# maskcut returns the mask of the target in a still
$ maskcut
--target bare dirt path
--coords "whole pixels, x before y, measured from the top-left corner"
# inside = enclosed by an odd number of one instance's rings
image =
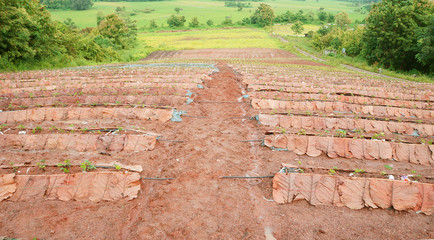
[[[170,188],[162,197],[153,201],[150,210],[155,213],[152,221],[158,223],[156,227],[165,231],[157,233],[148,227],[140,236],[149,235],[159,238],[170,238],[225,239],[230,232],[233,239],[240,239],[252,235],[259,236],[264,234],[259,218],[251,216],[260,213],[256,211],[255,202],[250,200],[251,196],[246,196],[244,181],[223,180],[219,177],[226,174],[242,175],[254,168],[255,157],[251,150],[251,144],[240,142],[255,136],[251,121],[245,124],[242,118],[246,116],[249,106],[247,101],[243,102],[242,98],[243,92],[241,84],[234,72],[224,63],[218,63],[219,72],[211,76],[212,80],[204,82],[205,88],[195,100],[194,107],[187,115],[205,117],[207,118],[187,118],[184,124],[189,125],[177,132],[177,138],[187,141],[177,150],[184,153],[176,159],[184,162],[188,167],[171,183]],[[233,221],[242,218],[241,222]],[[156,206],[165,206],[157,209]]]

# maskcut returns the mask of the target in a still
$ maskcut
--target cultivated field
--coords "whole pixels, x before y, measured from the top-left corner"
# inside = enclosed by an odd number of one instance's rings
[[[127,11],[134,14],[130,19],[136,20],[139,28],[143,27],[148,28],[150,20],[154,19],[159,27],[163,24],[167,27],[167,19],[172,15],[177,13],[173,9],[177,7],[184,9],[179,13],[185,16],[188,22],[194,17],[198,17],[198,20],[203,24],[210,19],[218,26],[226,17],[230,17],[234,23],[252,15],[255,9],[262,3],[268,4],[274,9],[276,14],[281,14],[289,10],[295,13],[300,10],[307,12],[311,11],[315,13],[322,7],[328,12],[336,14],[342,11],[347,12],[353,21],[357,20],[361,21],[366,17],[366,13],[364,14],[354,11],[360,8],[347,3],[343,4],[343,1],[331,0],[323,0],[319,1],[313,0],[302,1],[292,0],[270,0],[258,2],[251,2],[253,8],[245,8],[240,12],[236,8],[224,7],[224,1],[201,0],[185,1],[164,1],[142,2],[95,2],[92,8],[83,11],[63,10],[50,10],[53,19],[63,21],[70,17],[76,23],[79,28],[94,27],[97,25],[96,18],[99,11],[106,15],[115,12],[116,7],[125,7]],[[147,13],[142,12],[142,10],[148,10],[154,10]]]
[[[434,85],[409,82],[389,81],[347,71],[302,59],[285,50],[258,48],[232,49],[227,48],[155,52],[142,61],[134,64],[0,74],[0,150],[0,236],[23,238],[60,239],[386,239],[433,239],[434,186],[433,175],[434,153],[433,141],[434,129]]]

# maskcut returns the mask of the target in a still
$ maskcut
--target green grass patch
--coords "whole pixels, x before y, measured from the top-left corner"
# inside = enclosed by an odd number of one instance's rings
[[[138,41],[147,43],[144,45],[135,49],[149,48],[149,47],[157,49],[172,50],[199,49],[222,48],[273,48],[275,49],[280,48],[281,45],[277,39],[270,37],[268,33],[262,30],[246,28],[230,28],[228,29],[194,30],[193,31],[171,32],[147,33],[142,33],[138,35]]]
[[[304,37],[289,36],[284,37],[290,41],[290,45],[296,46],[305,51],[309,53],[322,59],[326,60],[326,64],[338,67],[343,68],[340,64],[344,64],[372,72],[378,72],[378,67],[369,65],[367,63],[362,57],[349,57],[338,53],[336,57],[332,56],[326,56],[321,52],[314,48],[309,39]],[[404,79],[411,81],[418,82],[423,82],[434,83],[434,78],[431,76],[420,74],[415,74],[407,72],[398,72],[385,69],[382,69],[382,74],[392,77]]]
[[[224,1],[202,0],[177,0],[174,1],[136,2],[94,2],[94,5],[90,9],[81,11],[65,10],[50,10],[53,19],[62,21],[70,17],[79,28],[92,27],[96,27],[96,18],[98,11],[102,11],[105,15],[115,12],[116,7],[125,7],[127,12],[133,14],[130,19],[136,20],[139,28],[148,28],[150,19],[154,19],[158,26],[164,25],[167,29],[167,19],[173,14],[175,14],[174,8],[179,7],[183,9],[180,14],[185,16],[187,20],[186,26],[193,17],[197,17],[201,24],[205,24],[207,20],[211,19],[218,26],[226,17],[230,17],[234,23],[252,15],[254,11],[262,2],[252,2],[253,8],[245,8],[240,12],[236,8],[224,7]],[[334,14],[344,11],[348,13],[351,20],[363,20],[367,15],[355,11],[361,7],[353,6],[352,3],[334,0],[308,0],[304,1],[288,0],[266,0],[262,3],[270,4],[277,15],[289,11],[296,12],[302,9],[305,13],[310,12],[315,13],[315,18],[317,18],[316,13],[321,7],[327,12],[331,12]],[[139,11],[146,9],[152,9],[153,11],[146,13]]]
[[[293,36],[298,35],[294,33],[291,28],[292,26],[292,24],[287,24],[289,25],[274,25],[271,30],[273,32],[279,35],[284,36]],[[308,31],[312,31],[316,32],[319,28],[320,30],[320,26],[316,25],[305,24],[307,25],[303,25],[304,30],[302,34],[303,35],[306,33],[310,32]]]

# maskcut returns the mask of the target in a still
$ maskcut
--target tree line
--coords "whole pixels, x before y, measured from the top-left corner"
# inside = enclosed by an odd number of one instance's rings
[[[135,44],[137,27],[135,26],[135,22],[128,19],[124,19],[118,15],[113,13],[106,16],[99,16],[98,26],[93,28],[78,29],[70,18],[63,22],[51,20],[50,13],[42,6],[38,0],[15,0],[13,1],[0,1],[0,45],[0,69],[16,69],[17,66],[26,65],[42,64],[42,67],[59,66],[57,65],[73,62],[82,62],[89,61],[96,62],[113,61],[120,60],[118,50],[131,48]]]
[[[353,29],[349,29],[349,25],[351,21],[346,13],[341,13],[337,15],[335,25],[325,25],[316,32],[307,34],[311,39],[314,46],[318,49],[332,48],[337,51],[341,51],[345,47],[345,53],[350,56],[364,58],[369,64],[394,70],[402,70],[407,71],[414,70],[427,73],[434,73],[434,8],[432,3],[426,0],[384,0],[373,5],[364,25],[357,26]]]

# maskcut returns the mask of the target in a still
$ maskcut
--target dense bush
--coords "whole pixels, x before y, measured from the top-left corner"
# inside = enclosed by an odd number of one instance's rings
[[[384,0],[374,5],[366,21],[366,26],[347,30],[350,21],[345,13],[338,14],[336,18],[336,28],[331,25],[321,27],[317,32],[312,35],[312,43],[318,49],[332,48],[340,52],[344,47],[348,56],[361,56],[367,60],[368,64],[373,64],[387,68],[409,71],[415,69],[422,72],[433,73],[434,69],[434,49],[433,45],[434,39],[434,9],[433,4],[425,0]]]
[[[47,8],[54,9],[64,9],[81,10],[85,10],[90,8],[93,4],[91,0],[40,0],[41,4],[46,6]]]
[[[170,28],[171,27],[181,27],[185,25],[183,24],[187,21],[186,20],[184,16],[175,15],[172,15],[168,18],[167,22]]]
[[[101,20],[98,28],[87,28],[82,30],[78,30],[73,21],[69,19],[63,22],[53,21],[50,18],[50,14],[40,4],[38,0],[16,0],[12,1],[0,1],[0,45],[0,69],[7,69],[11,70],[24,67],[25,68],[63,66],[71,65],[73,62],[85,64],[85,61],[99,62],[120,60],[119,54],[114,50],[119,49],[127,49],[133,45],[136,37],[136,31],[135,22],[128,19],[122,19],[115,14],[108,15]]]
[[[366,29],[362,37],[363,47],[362,55],[366,58],[369,64],[377,63],[387,68],[406,70],[416,69],[423,70],[428,70],[425,62],[421,62],[416,56],[422,56],[425,49],[418,43],[423,42],[426,37],[423,33],[427,33],[430,26],[430,17],[434,12],[433,4],[425,0],[384,0],[374,5],[366,21]]]

